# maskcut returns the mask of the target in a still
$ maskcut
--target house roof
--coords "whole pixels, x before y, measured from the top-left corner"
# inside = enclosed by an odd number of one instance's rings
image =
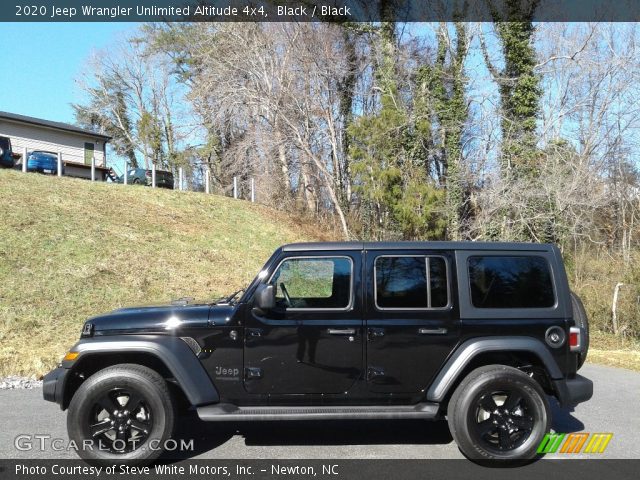
[[[6,120],[14,122],[23,123],[58,130],[94,137],[108,142],[112,137],[86,129],[81,128],[73,125],[64,123],[51,121],[27,116],[0,111],[0,120]]]

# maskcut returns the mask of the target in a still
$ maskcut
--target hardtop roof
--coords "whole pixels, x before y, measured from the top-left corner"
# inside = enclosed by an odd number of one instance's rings
[[[351,241],[349,242],[307,242],[286,244],[282,246],[282,250],[291,252],[312,251],[368,250],[475,250],[536,251],[548,251],[553,249],[553,244],[542,243],[502,242],[448,241],[422,241],[374,242],[367,242]]]

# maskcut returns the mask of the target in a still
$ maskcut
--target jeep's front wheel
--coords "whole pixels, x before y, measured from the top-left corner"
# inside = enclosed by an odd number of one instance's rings
[[[121,364],[106,368],[89,377],[80,387],[74,395],[70,404],[67,419],[68,436],[78,445],[78,454],[86,460],[96,462],[119,462],[136,465],[141,465],[149,463],[161,455],[167,440],[171,437],[174,421],[174,410],[171,397],[165,381],[157,372],[141,365],[129,364]]]
[[[551,426],[551,415],[548,401],[544,392],[538,383],[522,371],[503,365],[491,365],[478,368],[473,371],[460,383],[450,400],[447,414],[450,430],[461,451],[469,458],[476,460],[528,460],[535,457],[538,446]]]

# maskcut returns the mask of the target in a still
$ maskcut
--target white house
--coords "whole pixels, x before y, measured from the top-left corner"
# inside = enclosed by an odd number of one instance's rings
[[[106,160],[106,145],[111,137],[84,129],[68,124],[56,122],[0,111],[0,136],[10,137],[14,153],[24,154],[25,148],[28,153],[36,150],[56,153],[61,153],[65,168],[65,175],[90,179],[92,158],[95,158],[97,180],[106,180],[108,170]]]

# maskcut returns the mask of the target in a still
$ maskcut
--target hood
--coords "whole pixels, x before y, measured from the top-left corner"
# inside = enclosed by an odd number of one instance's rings
[[[191,328],[206,328],[207,326],[227,323],[231,317],[235,307],[228,305],[214,305],[206,303],[193,303],[175,302],[170,304],[139,306],[122,308],[88,319],[85,325],[90,324],[94,335],[111,335],[127,333],[152,333],[173,334]]]

